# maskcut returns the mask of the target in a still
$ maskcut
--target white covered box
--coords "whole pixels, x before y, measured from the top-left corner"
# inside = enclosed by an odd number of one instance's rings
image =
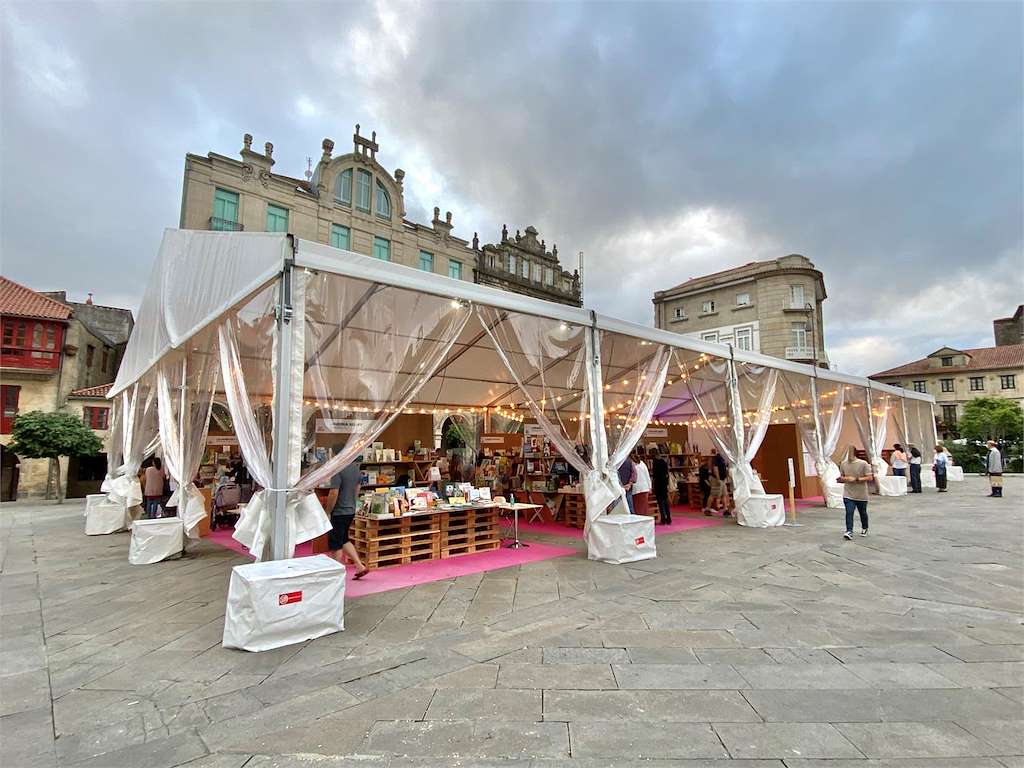
[[[932,467],[928,466],[922,469],[921,478],[921,484],[922,488],[936,488],[936,481]]]
[[[947,466],[947,481],[954,481],[959,482],[964,480],[964,472],[962,466]]]
[[[99,501],[92,498],[87,498],[87,504],[85,512],[85,535],[103,535],[117,532],[127,529],[125,508],[122,504],[108,501],[102,496],[103,501]]]
[[[181,519],[177,517],[154,519],[141,519],[133,522],[131,528],[132,533],[129,551],[129,564],[153,564],[182,553],[184,545],[184,527]]]
[[[737,506],[736,513],[737,524],[749,527],[772,527],[784,525],[786,518],[786,513],[783,495],[778,494],[753,494],[742,504]]]
[[[591,525],[589,547],[589,559],[616,564],[640,561],[656,557],[655,532],[654,518],[646,515],[613,514],[597,517]]]
[[[224,647],[253,651],[264,651],[316,638],[343,630],[345,567],[323,554],[314,556],[241,565],[233,568],[228,593],[222,643]]]
[[[876,480],[879,495],[884,496],[899,496],[906,495],[907,491],[907,478],[904,476],[878,476]]]

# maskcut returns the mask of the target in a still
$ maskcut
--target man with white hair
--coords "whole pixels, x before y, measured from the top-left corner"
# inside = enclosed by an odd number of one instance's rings
[[[989,476],[991,491],[988,496],[1002,498],[1002,484],[1003,464],[1001,454],[994,440],[988,440],[987,444],[989,451],[986,464],[986,469]]]

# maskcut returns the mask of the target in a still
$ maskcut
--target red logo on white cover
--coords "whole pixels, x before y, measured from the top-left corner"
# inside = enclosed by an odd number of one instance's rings
[[[284,606],[293,603],[301,602],[303,595],[302,591],[295,591],[297,592],[283,593],[279,595],[279,605]]]
[[[641,536],[639,537],[638,537],[634,540],[634,544],[637,546],[643,545],[645,542],[645,537]]]

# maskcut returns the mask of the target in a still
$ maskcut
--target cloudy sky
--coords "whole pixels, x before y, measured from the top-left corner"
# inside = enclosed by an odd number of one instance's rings
[[[924,355],[943,345],[968,347],[992,344],[991,318],[1010,314],[1024,296],[1024,200],[1022,12],[1021,3],[514,3],[242,4],[244,3],[6,3],[1,13],[0,253],[3,274],[38,289],[68,289],[73,297],[135,307],[164,227],[177,226],[185,152],[236,155],[244,132],[275,145],[276,170],[300,177],[326,135],[344,150],[356,122],[378,134],[384,166],[405,168],[409,217],[426,222],[434,205],[453,212],[457,235],[495,241],[504,222],[514,229],[533,223],[570,266],[581,249],[585,254],[587,306],[649,324],[651,294],[694,276],[795,251],[810,257],[826,276],[826,337],[831,357],[842,371],[868,373]]]

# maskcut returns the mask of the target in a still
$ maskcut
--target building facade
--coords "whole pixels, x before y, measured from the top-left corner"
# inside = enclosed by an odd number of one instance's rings
[[[978,397],[993,397],[1011,399],[1024,409],[1024,343],[999,343],[1008,340],[1006,322],[1022,316],[1022,307],[1018,307],[1014,317],[994,320],[996,346],[973,349],[940,348],[925,358],[877,373],[869,377],[880,382],[934,395],[940,413],[939,428],[945,438],[954,434],[965,404]]]
[[[2,346],[0,350],[0,446],[9,445],[14,421],[19,413],[36,410],[47,412],[66,411],[82,416],[102,439],[106,438],[109,419],[109,406],[103,399],[88,403],[76,401],[76,391],[109,384],[114,380],[133,322],[130,310],[67,301],[65,292],[43,294],[0,276],[0,321],[2,325]],[[3,447],[1,464],[0,500],[45,495],[49,468],[47,460],[22,459]],[[61,460],[62,477],[74,496],[79,479],[76,473],[79,465],[89,465],[86,475],[95,475],[94,464],[102,463],[105,472],[105,455],[92,460],[75,461],[69,474],[68,459]]]
[[[709,341],[732,344],[736,348],[828,368],[828,359],[825,351],[821,303],[827,298],[822,273],[804,256],[792,254],[774,260],[754,262],[735,268],[692,279],[666,290],[656,292],[653,299],[656,327]]]
[[[351,153],[334,156],[334,141],[324,138],[319,162],[301,179],[273,172],[273,145],[267,142],[262,153],[253,150],[251,135],[245,134],[239,160],[211,152],[205,156],[186,155],[179,227],[189,229],[288,232],[300,237],[383,260],[459,279],[474,281],[562,303],[581,305],[579,277],[560,268],[555,245],[549,252],[533,227],[511,239],[503,226],[500,243],[481,246],[476,232],[470,241],[454,235],[453,214],[436,207],[430,224],[415,223],[406,218],[404,170],[387,171],[377,159],[379,148],[375,131],[370,138],[361,135],[357,124]]]

